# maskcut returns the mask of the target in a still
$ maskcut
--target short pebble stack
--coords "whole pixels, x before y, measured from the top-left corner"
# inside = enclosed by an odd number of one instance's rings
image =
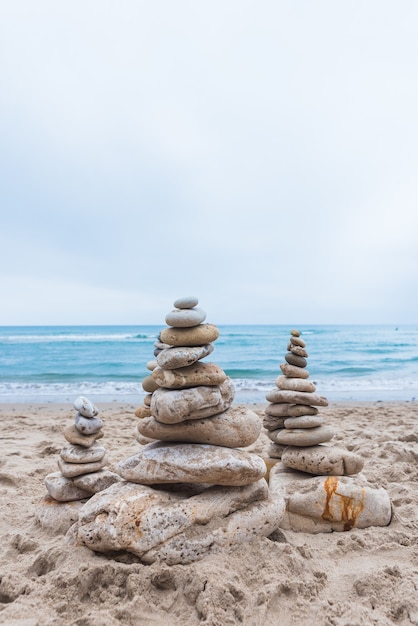
[[[124,486],[116,486],[95,497],[84,508],[78,526],[77,541],[96,551],[103,552],[118,549],[132,552],[148,563],[159,560],[172,564],[191,562],[210,552],[218,551],[234,545],[238,541],[247,541],[257,536],[267,536],[277,528],[284,511],[284,499],[271,500],[265,477],[266,465],[259,455],[240,449],[256,442],[261,430],[260,418],[246,405],[232,406],[235,392],[232,381],[218,364],[202,362],[213,350],[219,331],[216,325],[205,323],[206,313],[198,306],[198,299],[193,296],[175,300],[173,310],[166,317],[167,328],[161,331],[156,348],[156,365],[149,368],[156,388],[150,387],[150,416],[142,410],[137,410],[139,434],[143,437],[158,440],[141,447],[138,453],[118,463],[115,469],[126,482]],[[135,518],[134,531],[128,532],[130,515]],[[97,522],[105,517],[113,522],[110,527]],[[135,513],[140,505],[142,514]]]
[[[298,330],[291,330],[290,339],[285,356],[285,362],[279,366],[283,374],[276,379],[276,388],[267,393],[266,398],[269,402],[266,408],[263,423],[272,442],[269,452],[271,457],[280,459],[286,467],[316,475],[349,475],[359,473],[363,467],[363,461],[361,457],[344,449],[334,448],[323,444],[330,441],[335,433],[330,427],[326,426],[318,408],[329,406],[326,397],[317,395],[315,384],[309,380],[309,373],[306,368],[308,355],[305,342]]]
[[[349,530],[354,527],[385,526],[391,522],[391,502],[388,494],[383,488],[377,489],[369,484],[361,472],[364,462],[360,456],[343,448],[328,444],[335,434],[332,429],[325,425],[318,408],[328,406],[327,398],[316,394],[315,385],[309,381],[309,373],[306,368],[308,355],[305,343],[298,330],[292,330],[284,363],[280,365],[282,375],[276,379],[276,388],[267,393],[266,398],[269,403],[265,410],[264,425],[272,442],[269,453],[276,461],[270,471],[269,484],[272,497],[285,497],[286,509],[281,524],[281,528],[313,533]]]

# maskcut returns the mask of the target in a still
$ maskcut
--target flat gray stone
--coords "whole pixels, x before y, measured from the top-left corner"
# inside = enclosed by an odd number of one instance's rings
[[[319,426],[314,428],[298,429],[292,429],[292,430],[284,428],[279,431],[269,431],[268,436],[276,443],[288,446],[304,446],[308,447],[329,441],[335,434],[331,428],[327,426]]]
[[[97,408],[93,403],[83,396],[81,396],[75,400],[73,404],[74,407],[78,413],[83,416],[89,418],[95,417],[99,412]]]
[[[231,378],[227,378],[220,386],[200,386],[192,388],[179,390],[170,390],[161,388],[154,392],[151,401],[151,412],[154,418],[162,423],[171,424],[193,419],[200,419],[211,416],[226,411],[231,405],[233,401],[235,393],[235,389]]]
[[[283,464],[287,467],[315,475],[329,475],[340,476],[357,474],[363,469],[364,461],[360,456],[352,452],[333,446],[316,445],[308,448],[304,448],[288,446],[283,453],[282,458]]]
[[[389,495],[384,488],[377,488],[370,484],[362,474],[358,474],[354,477],[344,476],[314,476],[286,468],[281,462],[272,467],[270,473],[269,486],[273,498],[286,499],[286,511],[280,525],[284,529],[289,529],[297,532],[314,533],[340,531],[347,531],[353,528],[365,528],[375,526],[386,526],[391,522],[392,514],[392,507]]]
[[[289,429],[308,428],[314,428],[323,425],[324,421],[323,417],[318,415],[304,415],[299,417],[289,417],[284,420],[284,427]]]
[[[226,448],[218,446],[192,443],[173,443],[157,442],[145,446],[136,454],[118,463],[115,469],[124,480],[148,485],[170,483],[205,483],[228,486],[241,486],[257,481],[266,474],[266,466],[263,460],[257,455],[241,450]]]
[[[293,378],[285,376],[279,376],[276,380],[276,385],[279,389],[284,390],[288,390],[304,392],[315,392],[316,388],[315,384],[309,380],[295,377]]]
[[[236,405],[225,412],[204,419],[187,421],[175,424],[166,424],[159,422],[152,417],[143,419],[138,423],[137,430],[145,437],[165,441],[172,441],[202,443],[233,448],[249,446],[256,441],[261,431],[261,421],[257,414],[245,405]]]
[[[190,309],[198,305],[198,298],[194,296],[185,296],[187,297],[178,298],[173,304],[174,307],[180,309]]]
[[[209,386],[222,384],[227,378],[226,374],[221,367],[214,363],[205,363],[198,361],[187,367],[180,368],[173,370],[167,370],[157,367],[152,373],[152,377],[160,387],[171,389],[180,389],[199,386]]]
[[[199,308],[183,308],[181,309],[177,308],[172,311],[166,315],[165,321],[167,325],[177,328],[188,328],[196,326],[202,323],[206,318],[206,313],[203,309]]]
[[[103,426],[103,422],[100,418],[96,417],[92,418],[88,418],[83,416],[79,413],[77,413],[75,419],[75,426],[79,432],[86,435],[90,435],[95,433],[100,430]]]
[[[105,455],[100,461],[92,463],[67,463],[60,458],[58,458],[58,465],[61,472],[64,477],[68,478],[72,478],[76,476],[93,472],[96,472],[101,469],[107,464],[107,460]]]
[[[324,397],[313,393],[309,393],[286,390],[273,389],[266,394],[266,398],[269,402],[276,403],[288,403],[315,406],[328,406],[328,400]]]
[[[96,443],[88,448],[82,446],[70,444],[63,448],[60,453],[62,460],[68,463],[88,463],[100,461],[104,456],[106,452],[105,448]]]
[[[189,366],[212,353],[214,348],[212,343],[201,346],[181,347],[172,347],[160,352],[156,360],[157,364],[163,369],[170,370]]]
[[[214,324],[201,324],[192,328],[176,328],[168,327],[161,331],[161,339],[165,344],[169,344],[165,347],[176,346],[200,346],[205,345],[214,341],[219,337],[219,330]]]
[[[129,483],[115,485],[91,498],[80,512],[78,521],[67,536],[67,541],[86,546],[95,552],[108,553],[127,551],[137,555],[144,563],[165,562],[170,565],[190,563],[210,554],[224,552],[243,542],[262,536],[269,536],[279,525],[284,513],[284,498],[271,500],[266,481],[262,479],[250,485],[239,487],[209,487],[196,494],[190,493],[188,486],[171,491]]]
[[[285,358],[286,362],[292,365],[303,368],[307,366],[307,361],[305,358],[292,353],[293,352],[288,352],[285,354]]]

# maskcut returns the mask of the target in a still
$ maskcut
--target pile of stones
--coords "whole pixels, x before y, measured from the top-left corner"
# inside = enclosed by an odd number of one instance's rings
[[[108,487],[115,482],[121,482],[120,476],[104,468],[107,463],[106,448],[98,444],[98,440],[103,437],[103,421],[98,416],[98,408],[85,397],[81,396],[75,400],[73,405],[76,411],[74,423],[66,428],[63,434],[68,443],[61,449],[58,461],[59,471],[48,474],[45,478],[45,484],[48,494],[38,507],[37,518],[43,526],[48,527],[52,524],[56,526],[64,527],[77,519],[77,508],[72,507],[67,509],[60,507],[54,509],[53,504],[73,502],[79,502],[81,506],[94,494]],[[58,516],[62,518],[60,522],[56,521]]]
[[[360,456],[341,447],[334,446],[329,443],[336,433],[331,428],[325,425],[323,417],[319,415],[319,408],[329,406],[326,398],[316,394],[315,384],[309,380],[310,372],[306,369],[308,355],[305,342],[298,330],[291,330],[285,361],[280,366],[282,374],[277,378],[275,388],[267,393],[266,398],[269,403],[265,409],[263,424],[271,441],[269,452],[270,457],[281,460],[270,471],[270,487],[274,495],[286,498],[286,514],[281,527],[314,532],[328,532],[332,530],[348,530],[354,526],[387,525],[391,517],[391,506],[386,490],[372,489],[361,475],[357,481],[350,477],[360,473],[365,462]]]
[[[216,363],[202,362],[214,349],[213,343],[219,336],[219,329],[213,324],[204,323],[207,314],[197,306],[198,298],[188,297],[174,301],[174,309],[166,317],[167,327],[161,331],[156,349],[156,364],[149,367],[156,389],[147,384],[151,398],[136,413],[139,418],[138,430],[140,435],[157,441],[143,445],[138,453],[118,463],[115,469],[126,482],[112,487],[94,497],[83,507],[73,540],[98,552],[126,550],[135,554],[144,562],[164,561],[170,564],[191,562],[209,553],[219,551],[258,536],[268,536],[279,526],[284,510],[284,498],[271,499],[265,477],[266,465],[258,455],[243,449],[256,441],[261,431],[261,420],[251,409],[244,405],[232,406],[235,393],[232,381]]]

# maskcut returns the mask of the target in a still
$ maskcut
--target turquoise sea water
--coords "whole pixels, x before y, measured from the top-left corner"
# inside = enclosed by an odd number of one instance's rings
[[[0,402],[71,402],[81,393],[98,402],[125,401],[140,402],[144,396],[141,381],[147,375],[146,362],[154,358],[154,344],[163,326],[37,326],[33,327],[0,327]],[[309,378],[316,383],[318,393],[332,400],[410,400],[418,398],[418,325],[397,327],[389,326],[305,326],[299,328],[307,345]],[[278,325],[219,326],[220,336],[214,344],[214,352],[204,360],[219,364],[235,382],[237,402],[265,402],[265,392],[273,387],[276,377],[281,374],[279,365],[284,359],[291,327]]]

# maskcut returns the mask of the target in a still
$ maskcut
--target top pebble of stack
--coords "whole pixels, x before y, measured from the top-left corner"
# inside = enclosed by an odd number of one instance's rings
[[[169,327],[160,332],[160,341],[170,346],[185,347],[202,346],[216,340],[219,336],[219,330],[214,324],[202,324],[206,318],[206,314],[204,310],[197,307],[198,299],[192,296],[177,299],[174,303],[175,308],[171,312],[166,315],[165,321]]]

